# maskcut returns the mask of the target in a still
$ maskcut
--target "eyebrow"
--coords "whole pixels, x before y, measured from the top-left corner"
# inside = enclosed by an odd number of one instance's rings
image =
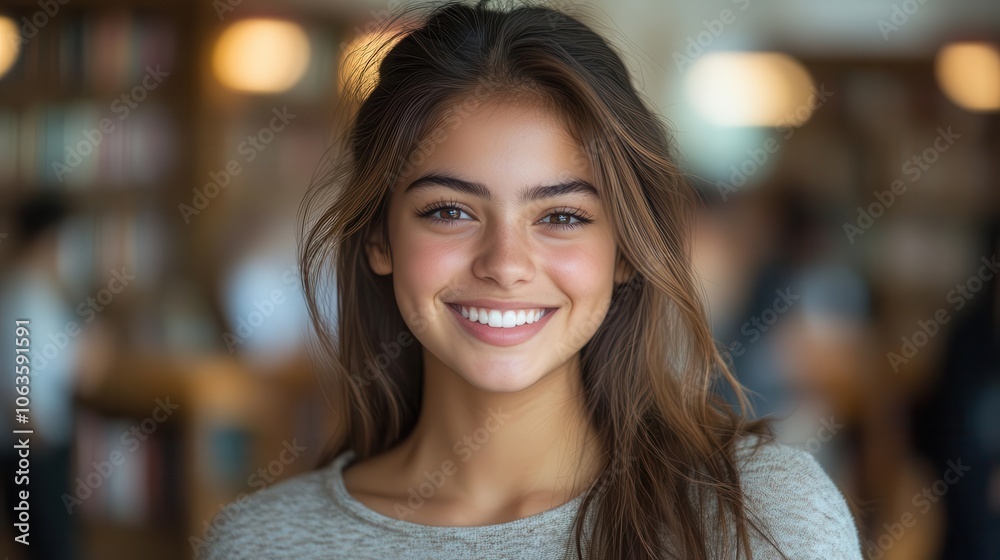
[[[442,186],[489,201],[493,200],[492,193],[484,184],[466,180],[440,173],[433,173],[422,176],[412,182],[403,192],[414,192],[434,186]],[[517,201],[522,203],[569,194],[580,193],[600,201],[600,197],[596,188],[588,182],[581,179],[574,178],[567,181],[550,185],[539,185],[522,190]]]

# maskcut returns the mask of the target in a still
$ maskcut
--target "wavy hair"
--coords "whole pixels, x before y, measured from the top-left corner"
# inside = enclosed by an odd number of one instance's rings
[[[601,446],[599,477],[585,494],[573,530],[577,558],[727,558],[750,553],[752,530],[775,544],[753,515],[740,485],[738,446],[746,435],[756,435],[758,445],[774,437],[765,420],[750,420],[751,408],[745,392],[715,346],[692,265],[690,234],[698,197],[675,163],[673,140],[663,119],[654,113],[635,90],[622,57],[592,28],[562,10],[522,3],[509,9],[491,9],[484,0],[474,5],[453,1],[435,6],[417,20],[406,20],[407,8],[383,24],[385,38],[344,85],[344,128],[334,141],[303,202],[299,254],[303,286],[319,352],[331,376],[330,397],[343,418],[324,462],[350,448],[360,460],[389,450],[412,430],[420,412],[423,375],[419,344],[396,343],[410,331],[397,306],[390,277],[373,274],[363,246],[380,229],[387,245],[387,201],[398,179],[434,145],[426,140],[456,118],[454,107],[488,99],[538,99],[564,114],[590,165],[630,280],[615,286],[609,308],[594,336],[580,349],[585,405]],[[738,409],[731,406],[718,390],[725,385],[735,393]]]

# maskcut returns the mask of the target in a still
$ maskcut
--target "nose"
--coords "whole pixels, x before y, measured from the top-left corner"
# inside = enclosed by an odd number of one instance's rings
[[[495,222],[488,226],[484,235],[480,240],[480,246],[473,263],[473,273],[479,278],[491,280],[501,287],[507,289],[515,287],[520,283],[528,283],[534,278],[535,266],[527,233],[519,224]]]

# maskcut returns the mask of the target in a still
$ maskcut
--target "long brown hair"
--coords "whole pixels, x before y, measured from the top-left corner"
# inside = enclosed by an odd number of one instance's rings
[[[360,460],[389,450],[412,430],[420,412],[423,375],[420,350],[397,306],[390,277],[373,274],[363,246],[380,227],[387,244],[387,202],[397,180],[434,146],[432,133],[461,117],[452,110],[498,97],[532,96],[563,112],[591,167],[630,279],[615,286],[609,308],[594,336],[579,350],[586,406],[601,445],[601,474],[584,496],[574,529],[577,556],[601,559],[677,557],[691,559],[750,557],[750,530],[756,530],[774,544],[752,514],[741,490],[736,446],[746,434],[758,434],[758,445],[773,437],[768,423],[750,420],[751,409],[745,393],[715,346],[691,263],[690,231],[698,198],[675,164],[673,141],[663,120],[652,112],[634,88],[621,57],[597,32],[564,11],[522,3],[512,10],[491,9],[481,0],[475,7],[452,1],[431,9],[423,18],[399,27],[410,10],[404,9],[382,25],[386,38],[345,85],[346,128],[332,147],[303,204],[300,261],[305,293],[320,352],[333,379],[330,394],[343,422],[326,459],[352,448]],[[737,411],[716,390],[725,383],[736,393]],[[587,515],[593,515],[592,533],[588,535]],[[363,79],[378,70],[374,82]]]

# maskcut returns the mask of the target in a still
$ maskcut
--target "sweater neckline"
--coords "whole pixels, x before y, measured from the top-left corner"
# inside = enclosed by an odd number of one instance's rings
[[[332,461],[329,468],[329,487],[336,502],[351,513],[375,525],[404,532],[408,534],[441,535],[456,537],[467,535],[482,538],[485,534],[507,535],[529,531],[542,526],[551,530],[553,522],[560,521],[571,523],[584,497],[586,491],[571,500],[553,508],[522,518],[497,524],[473,526],[434,526],[403,520],[385,515],[370,508],[355,498],[347,491],[343,478],[343,472],[354,460],[356,453],[352,450],[345,450]]]

